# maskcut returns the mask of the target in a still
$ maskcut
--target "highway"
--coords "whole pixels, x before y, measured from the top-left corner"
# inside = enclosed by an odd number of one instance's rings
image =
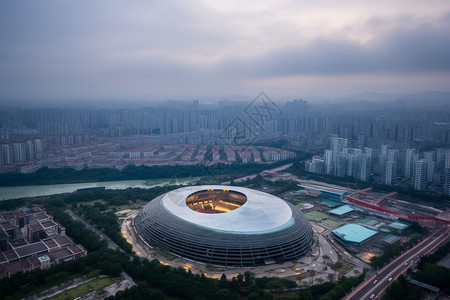
[[[400,256],[385,267],[376,275],[369,279],[351,295],[345,299],[349,300],[370,299],[368,300],[377,299],[390,283],[403,273],[407,271],[411,266],[419,260],[421,256],[429,253],[448,238],[450,229],[444,226],[444,228],[436,231],[420,243]]]

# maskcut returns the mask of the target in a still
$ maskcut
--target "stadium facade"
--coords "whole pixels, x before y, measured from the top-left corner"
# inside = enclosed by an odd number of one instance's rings
[[[148,244],[161,248],[174,254],[193,261],[216,265],[229,266],[255,266],[278,261],[282,261],[300,258],[310,251],[315,241],[310,223],[298,209],[281,199],[269,194],[247,188],[230,186],[214,186],[198,186],[186,187],[171,191],[156,198],[147,204],[134,220],[135,232]]]

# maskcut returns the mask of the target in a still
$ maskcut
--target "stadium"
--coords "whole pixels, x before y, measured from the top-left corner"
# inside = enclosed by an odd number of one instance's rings
[[[176,255],[196,262],[224,266],[256,266],[300,258],[310,251],[315,241],[310,223],[298,209],[281,199],[269,194],[247,188],[231,186],[190,186],[171,191],[156,198],[147,204],[134,220],[134,227],[139,237],[147,244],[158,247]]]

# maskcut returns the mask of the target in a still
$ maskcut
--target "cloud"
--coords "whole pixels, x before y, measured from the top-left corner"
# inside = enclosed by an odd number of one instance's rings
[[[191,2],[134,0],[130,1],[83,0],[68,2],[44,0],[39,1],[4,1],[0,3],[0,95],[43,96],[101,95],[142,96],[165,93],[220,93],[234,88],[233,93],[245,92],[249,82],[268,80],[278,82],[283,78],[299,76],[314,76],[319,79],[332,76],[350,80],[341,84],[351,87],[354,76],[364,75],[388,74],[392,77],[415,74],[415,79],[430,73],[450,73],[450,6],[447,1],[434,0],[425,6],[421,1],[378,1],[365,5],[353,0],[345,7],[332,1],[251,1],[243,5],[237,1],[220,1],[214,6],[200,0]],[[295,90],[297,84],[293,81],[289,89]]]
[[[319,38],[304,46],[283,48],[260,57],[248,60],[230,60],[222,63],[218,69],[228,73],[244,74],[253,77],[271,77],[301,75],[324,75],[373,73],[450,72],[450,35],[450,24],[449,19],[446,15],[434,24],[422,24],[418,27],[393,30],[364,44],[348,39]]]

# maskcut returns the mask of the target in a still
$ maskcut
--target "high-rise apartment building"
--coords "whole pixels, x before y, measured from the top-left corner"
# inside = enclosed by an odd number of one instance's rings
[[[358,179],[362,181],[368,181],[369,179],[372,166],[373,149],[366,147],[365,146],[364,151],[361,155],[360,166],[359,176]]]
[[[407,149],[406,152],[404,164],[404,176],[406,177],[410,177],[414,176],[414,170],[416,162],[418,159],[418,157],[417,150],[412,148],[413,149]]]
[[[444,189],[444,193],[448,196],[450,196],[450,168],[446,168],[448,169],[445,169],[445,174]]]
[[[386,154],[386,159],[384,177],[384,183],[387,185],[391,185],[396,182],[397,178],[398,164],[399,154],[399,150],[395,149],[387,149]]]
[[[13,143],[12,145],[13,149],[13,153],[14,161],[18,162],[22,162],[26,161],[26,152],[25,147],[23,143]]]
[[[427,175],[428,167],[427,163],[428,162],[423,159],[421,159],[416,162],[413,186],[415,190],[425,190],[427,185]]]
[[[424,159],[427,163],[427,181],[429,182],[433,182],[434,180],[435,167],[436,165],[435,156],[436,152],[434,151],[428,151],[424,153]]]

